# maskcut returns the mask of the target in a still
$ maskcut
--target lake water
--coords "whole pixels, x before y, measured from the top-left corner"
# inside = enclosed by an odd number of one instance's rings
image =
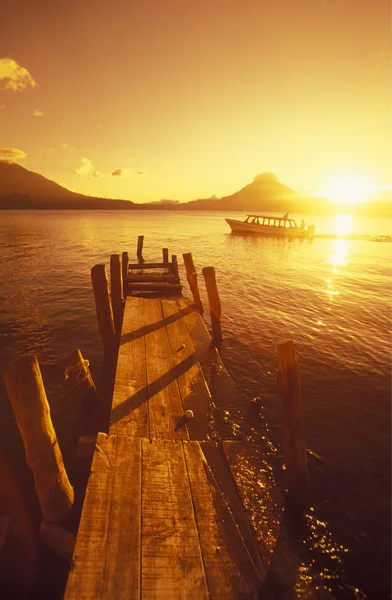
[[[191,250],[198,271],[204,266],[215,266],[222,304],[224,341],[221,354],[239,389],[241,401],[217,408],[216,425],[219,437],[250,440],[265,437],[272,461],[282,462],[282,442],[279,400],[276,395],[276,343],[283,338],[294,339],[301,376],[311,489],[311,508],[308,514],[308,533],[302,542],[307,554],[295,589],[300,597],[331,597],[384,599],[390,597],[390,503],[391,299],[392,219],[315,218],[316,236],[312,241],[232,236],[223,216],[243,219],[241,214],[142,211],[138,212],[30,211],[0,211],[0,370],[14,357],[28,353],[36,354],[43,369],[62,369],[65,358],[78,346],[93,365],[99,365],[102,357],[90,279],[90,268],[99,261],[109,264],[109,255],[127,250],[132,258],[136,253],[137,235],[145,234],[144,257],[159,260],[163,246],[178,257]],[[250,398],[262,397],[262,416],[249,420],[248,408]],[[263,494],[253,500],[253,521],[257,529]],[[303,583],[308,578],[318,582],[311,593]],[[202,299],[207,307],[203,278],[199,277]],[[183,265],[179,259],[181,280],[185,281]],[[351,228],[350,236],[341,237]]]

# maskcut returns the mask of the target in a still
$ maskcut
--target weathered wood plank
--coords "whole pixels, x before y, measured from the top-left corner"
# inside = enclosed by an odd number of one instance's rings
[[[183,317],[166,324],[169,342],[173,358],[178,385],[184,410],[191,409],[196,417],[186,422],[191,439],[206,439],[211,430],[210,423],[211,397],[200,365],[197,359],[190,335]],[[165,318],[182,313],[178,300],[162,299],[163,314]]]
[[[129,270],[140,270],[156,268],[161,268],[169,270],[172,270],[172,263],[170,262],[154,262],[152,263],[137,263],[129,264]]]
[[[184,450],[192,495],[209,592],[212,599],[236,600],[238,598],[257,599],[262,585],[252,560],[244,544],[243,540],[235,522],[218,488],[206,462],[198,442],[184,443]]]
[[[139,282],[133,281],[128,283],[128,291],[155,291],[163,293],[171,293],[175,295],[181,293],[182,285],[163,282],[162,283],[156,282]]]
[[[110,514],[107,516],[110,520],[109,533],[107,541],[107,550],[106,571],[102,599],[129,600],[140,596],[140,561],[141,527],[141,440],[118,435],[116,450]]]
[[[73,566],[70,572],[64,598],[68,600],[92,600],[102,597],[102,589],[105,576],[107,539],[109,530],[109,515],[114,474],[113,466],[115,459],[115,453],[117,440],[116,436],[109,436],[99,433],[97,440],[99,450],[95,452],[88,485],[73,558]]]
[[[88,485],[73,558],[73,566],[70,573],[64,599],[69,600],[126,600],[139,597],[140,591],[141,493],[141,440],[122,436],[99,434]]]
[[[195,350],[196,358],[200,363],[209,389],[215,404],[227,406],[230,402],[238,403],[238,391],[234,382],[227,371],[221,358],[219,353],[213,344],[204,321],[201,318],[195,305],[190,301],[183,298],[179,298],[178,303],[184,313],[184,319],[191,337]]]
[[[183,409],[177,383],[171,350],[169,343],[163,315],[161,301],[157,299],[145,299],[144,303],[146,330],[146,346],[149,420],[150,432],[150,437],[155,438],[178,439],[188,439],[189,435],[186,426],[178,427],[183,417]]]
[[[184,456],[181,442],[162,440],[142,440],[142,565],[142,600],[166,600],[189,599],[196,600],[209,598],[200,548],[199,538],[195,520]]]
[[[164,282],[168,283],[179,284],[181,279],[173,275],[167,274],[155,274],[151,275],[142,273],[144,274],[138,275],[136,274],[129,277],[126,281],[131,284],[135,282],[153,282],[164,283]]]
[[[127,297],[122,328],[112,406],[111,416],[110,433],[120,433],[138,437],[149,437],[148,426],[147,391],[145,334],[145,317],[144,304],[145,300],[141,298]]]

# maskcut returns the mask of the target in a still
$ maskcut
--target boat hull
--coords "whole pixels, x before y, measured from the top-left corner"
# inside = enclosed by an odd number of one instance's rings
[[[258,235],[288,238],[296,237],[305,238],[309,237],[310,233],[308,230],[293,227],[287,228],[270,226],[258,225],[250,223],[246,223],[232,219],[225,219],[229,225],[233,233]]]

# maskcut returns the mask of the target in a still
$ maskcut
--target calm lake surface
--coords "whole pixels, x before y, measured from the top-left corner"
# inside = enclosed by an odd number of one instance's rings
[[[217,437],[254,441],[264,435],[269,451],[263,459],[282,464],[282,441],[279,399],[276,395],[276,343],[283,338],[293,338],[301,373],[306,440],[311,488],[311,508],[308,515],[308,537],[302,541],[307,557],[300,565],[296,590],[300,598],[390,598],[390,517],[391,299],[392,219],[315,218],[316,236],[312,241],[233,236],[223,217],[244,219],[242,214],[147,211],[134,212],[78,211],[0,211],[0,370],[14,357],[28,353],[36,354],[43,369],[63,369],[66,357],[78,346],[93,365],[100,365],[102,353],[90,280],[90,268],[99,261],[109,264],[109,255],[127,250],[135,259],[137,236],[144,233],[144,256],[149,259],[160,259],[162,246],[179,257],[181,280],[186,281],[181,255],[191,250],[198,272],[203,266],[214,265],[222,301],[224,342],[221,350],[224,361],[240,390],[241,402],[218,407],[216,418]],[[262,519],[262,490],[251,500],[255,528]],[[262,415],[249,419],[249,399],[262,397]],[[202,276],[199,280],[204,306],[208,306]],[[317,582],[310,593],[305,583],[307,578]],[[351,228],[350,236],[339,236]],[[257,464],[249,464],[255,473]],[[299,221],[303,215],[292,215]]]

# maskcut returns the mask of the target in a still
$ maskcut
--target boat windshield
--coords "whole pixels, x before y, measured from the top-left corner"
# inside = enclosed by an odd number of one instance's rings
[[[258,215],[248,215],[244,221],[246,223],[256,225],[261,225],[270,227],[289,228],[299,229],[294,219],[287,219],[288,212],[284,217],[269,217]]]

